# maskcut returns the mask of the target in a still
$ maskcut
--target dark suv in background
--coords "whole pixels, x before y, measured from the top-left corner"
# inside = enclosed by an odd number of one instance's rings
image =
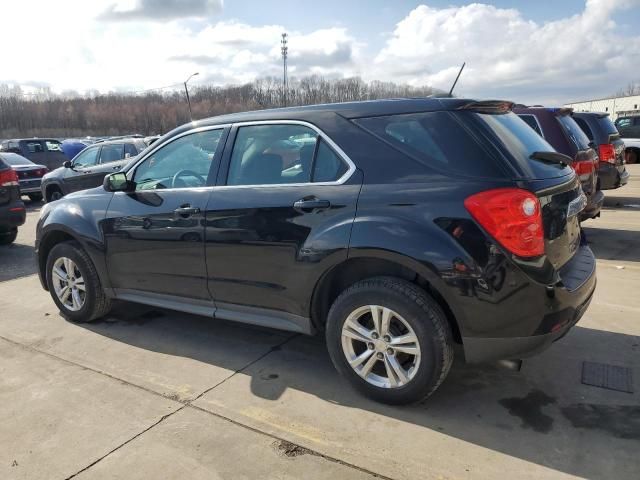
[[[0,142],[0,151],[7,152],[16,153],[26,158],[35,164],[41,165],[45,166],[48,170],[52,170],[62,165],[68,159],[63,152],[60,140],[49,138],[32,138],[30,139],[13,139]]]
[[[513,113],[509,102],[433,98],[372,101],[237,113],[190,123],[162,137],[122,171],[105,176],[103,187],[74,193],[43,207],[37,227],[36,246],[40,279],[63,315],[73,321],[91,321],[108,313],[113,298],[308,334],[323,332],[334,365],[355,387],[381,402],[398,403],[416,401],[432,393],[445,378],[453,361],[455,342],[462,345],[467,362],[517,359],[536,353],[562,337],[583,315],[595,291],[595,258],[582,238],[578,217],[587,202],[576,175],[560,154]]]
[[[616,189],[626,184],[629,178],[629,174],[626,170],[624,163],[625,149],[625,144],[614,124],[611,120],[608,113],[600,112],[575,112],[573,116],[575,120],[596,148],[598,148],[599,162],[598,174],[600,181],[601,189]]]
[[[142,138],[121,138],[117,140],[103,141],[89,146],[76,155],[71,161],[66,161],[63,166],[45,175],[42,180],[41,191],[46,201],[56,200],[69,193],[76,191],[95,187],[101,185],[105,175],[119,170],[128,163],[130,158],[135,156],[148,147]]]
[[[18,227],[24,223],[26,219],[26,212],[24,204],[21,199],[18,176],[14,169],[0,157],[0,245],[5,245],[14,242],[17,236]]]
[[[572,108],[549,108],[540,106],[530,107],[518,105],[512,110],[559,152],[570,157],[570,165],[579,177],[582,188],[588,199],[587,206],[581,215],[581,219],[595,218],[600,215],[600,211],[604,200],[604,195],[601,189],[598,174],[598,156],[590,141],[574,120],[574,114]]]

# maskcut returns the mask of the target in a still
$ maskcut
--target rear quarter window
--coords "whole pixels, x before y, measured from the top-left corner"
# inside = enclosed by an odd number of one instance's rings
[[[498,162],[484,147],[480,141],[450,112],[424,112],[426,113],[396,115],[356,119],[355,123],[400,151],[431,168],[447,173],[470,177],[505,178],[505,173]]]
[[[578,150],[585,150],[589,148],[590,141],[588,137],[571,116],[567,115],[561,115],[556,118],[562,126],[569,139]]]

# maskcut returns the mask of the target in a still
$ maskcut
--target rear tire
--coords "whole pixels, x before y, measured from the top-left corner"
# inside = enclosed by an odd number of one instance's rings
[[[407,281],[390,277],[377,277],[358,282],[346,290],[337,298],[329,311],[326,328],[327,346],[334,366],[356,389],[374,400],[389,404],[404,404],[420,401],[433,393],[446,377],[453,362],[453,337],[447,319],[439,305],[423,290]]]
[[[64,317],[71,321],[80,323],[93,321],[103,316],[111,310],[111,300],[105,295],[96,269],[88,255],[77,242],[63,242],[53,247],[48,256],[46,266],[46,278],[50,294]]]
[[[16,240],[18,232],[17,228],[14,229],[8,232],[0,234],[0,245],[7,245],[11,244]]]
[[[40,193],[34,193],[32,194],[28,194],[29,199],[33,202],[38,202],[42,200],[43,198],[42,194]]]

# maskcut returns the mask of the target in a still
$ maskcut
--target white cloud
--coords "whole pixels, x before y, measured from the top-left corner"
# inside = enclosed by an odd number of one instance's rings
[[[530,21],[517,9],[502,9],[478,3],[459,7],[437,8],[423,5],[416,8],[397,24],[380,51],[371,52],[363,41],[355,38],[347,26],[322,28],[312,31],[289,31],[290,75],[319,74],[334,77],[360,75],[369,80],[378,79],[447,88],[453,80],[461,63],[468,61],[456,93],[472,96],[506,98],[527,102],[558,102],[611,93],[639,76],[634,69],[640,62],[640,34],[633,32],[624,38],[612,20],[614,14],[622,9],[640,5],[640,0],[587,0],[583,13],[543,24]],[[3,4],[3,18],[29,21],[4,21],[0,33],[4,67],[0,73],[0,82],[17,82],[24,85],[50,84],[54,90],[136,90],[178,83],[197,70],[201,74],[191,82],[223,84],[247,82],[257,77],[281,75],[280,36],[285,27],[276,24],[250,25],[239,20],[225,20],[220,11],[222,0],[60,0],[56,1],[22,0]],[[128,21],[104,20],[105,11],[129,17]]]
[[[493,96],[517,95],[516,101],[559,100],[591,92],[610,93],[628,81],[631,70],[640,61],[640,36],[623,39],[618,36],[615,23],[610,19],[614,11],[640,4],[639,0],[588,0],[582,13],[572,17],[540,24],[527,20],[517,9],[501,9],[487,4],[476,4],[438,9],[423,5],[416,8],[396,26],[395,30],[375,59],[375,66],[369,75],[384,76],[388,79],[416,84],[430,84],[443,88],[450,86],[463,60],[468,63],[457,90],[468,95]]]

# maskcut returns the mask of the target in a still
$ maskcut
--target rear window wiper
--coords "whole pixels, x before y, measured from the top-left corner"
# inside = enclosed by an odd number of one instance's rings
[[[545,163],[562,165],[564,167],[568,166],[572,161],[570,157],[566,155],[557,152],[545,151],[535,151],[530,155],[529,159],[537,160]]]

